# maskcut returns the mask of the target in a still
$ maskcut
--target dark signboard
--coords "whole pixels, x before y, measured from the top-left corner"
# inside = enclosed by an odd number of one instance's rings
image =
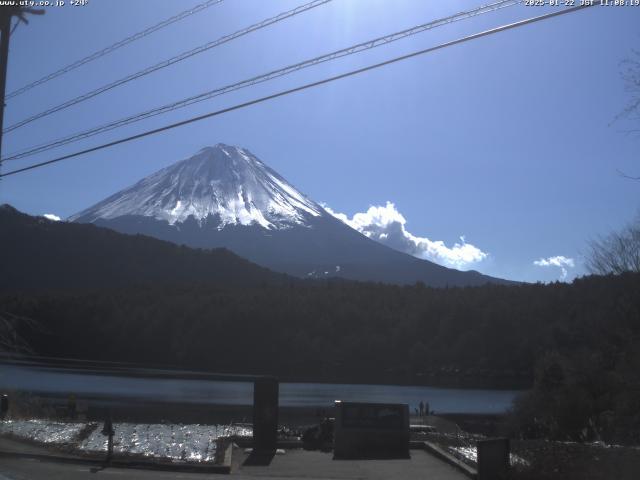
[[[386,429],[403,429],[405,416],[402,405],[352,404],[345,403],[343,407],[342,416],[342,426],[346,428],[363,428]]]
[[[347,402],[335,401],[336,413],[334,436],[334,458],[409,458],[409,416],[407,404],[391,404]]]

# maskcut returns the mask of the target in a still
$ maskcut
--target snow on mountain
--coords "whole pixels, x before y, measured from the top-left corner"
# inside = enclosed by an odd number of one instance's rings
[[[214,147],[205,147],[194,156],[158,171],[90,208],[70,217],[71,222],[80,219],[85,222],[94,222],[99,219],[108,220],[127,215],[143,216],[167,222],[171,225],[182,223],[192,215],[199,223],[207,221],[209,217],[215,217],[218,222],[217,230],[221,230],[228,225],[258,225],[266,229],[280,229],[307,225],[307,218],[325,215],[324,209],[296,189],[277,173],[263,163],[246,149],[217,143]]]

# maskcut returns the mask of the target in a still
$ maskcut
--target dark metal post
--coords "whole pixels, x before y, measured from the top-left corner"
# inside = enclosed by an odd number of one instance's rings
[[[254,451],[261,452],[275,452],[277,447],[278,407],[279,384],[276,377],[262,377],[255,380],[254,385],[253,426],[253,445]]]
[[[0,397],[0,419],[4,419],[6,416],[8,412],[9,406],[9,399],[7,394],[2,394]]]
[[[106,463],[109,464],[111,463],[113,455],[113,433],[108,436],[108,447]]]
[[[107,414],[102,432],[102,434],[108,436],[108,445],[106,463],[108,465],[110,464],[112,459],[113,453],[113,437],[115,432],[113,428],[111,413],[109,410]]]
[[[501,480],[507,478],[510,464],[510,446],[509,439],[505,438],[498,438],[479,441],[477,443],[478,480]]]

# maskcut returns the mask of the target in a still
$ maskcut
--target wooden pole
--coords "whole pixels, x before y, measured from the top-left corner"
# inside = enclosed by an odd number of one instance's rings
[[[5,102],[6,78],[7,72],[10,33],[12,16],[8,11],[0,12],[0,95],[0,170],[1,168],[2,146],[2,136]]]

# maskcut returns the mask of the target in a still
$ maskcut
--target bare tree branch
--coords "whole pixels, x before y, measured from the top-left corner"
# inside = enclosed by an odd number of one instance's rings
[[[635,272],[640,272],[640,216],[635,222],[622,229],[621,231],[612,233],[607,236],[591,241],[589,245],[590,251],[588,255],[586,264],[587,268],[591,273],[604,275],[607,274],[619,274],[630,271]]]
[[[633,49],[630,56],[621,63],[621,76],[625,84],[625,91],[630,95],[630,99],[628,105],[608,124],[610,126],[622,118],[635,122],[640,121],[640,50]],[[618,170],[618,172],[622,177],[640,182],[640,176],[635,176],[629,175]],[[636,134],[640,133],[640,129],[631,129],[625,132],[628,134]]]
[[[625,174],[625,173],[618,169],[616,169],[616,170],[621,177],[633,180],[640,180],[640,176],[636,177]]]
[[[21,333],[27,330],[34,332],[42,332],[41,324],[29,318],[16,315],[9,312],[0,312],[0,352],[23,353],[34,353],[28,342]]]

